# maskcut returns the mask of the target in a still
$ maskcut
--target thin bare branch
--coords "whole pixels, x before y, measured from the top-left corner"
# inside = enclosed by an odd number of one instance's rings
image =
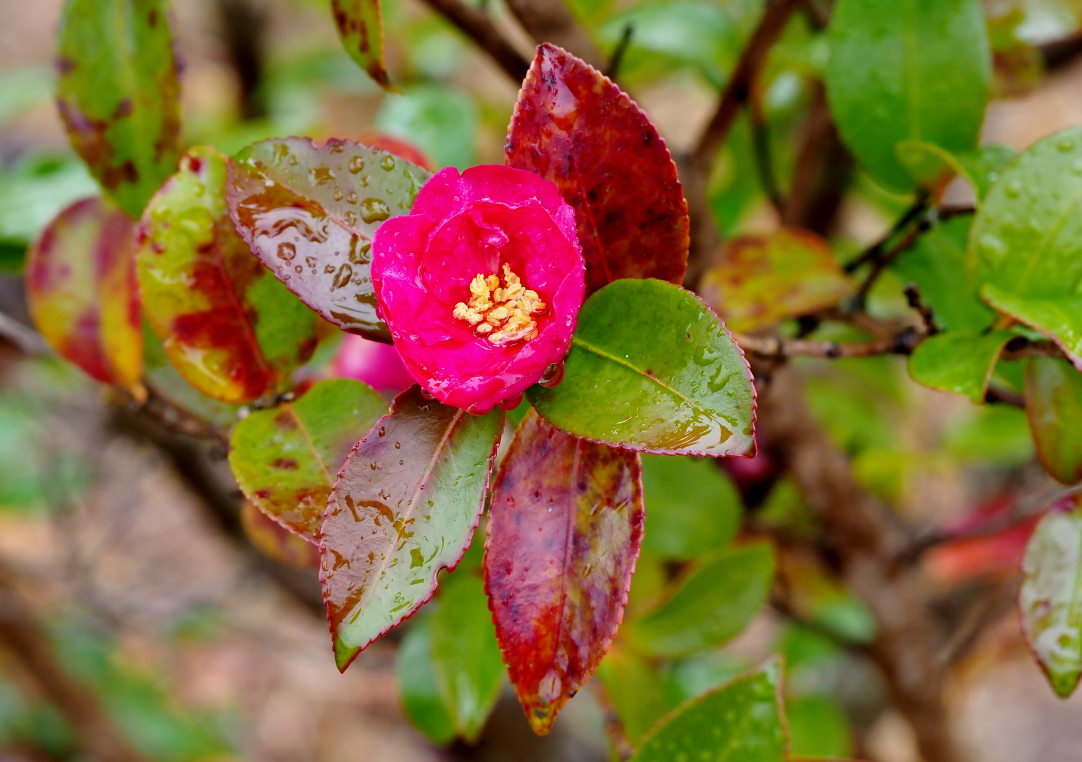
[[[529,60],[510,43],[502,32],[487,14],[466,4],[460,0],[423,0],[430,8],[439,13],[463,32],[504,71],[511,80],[516,83],[521,82],[525,77],[529,67]]]

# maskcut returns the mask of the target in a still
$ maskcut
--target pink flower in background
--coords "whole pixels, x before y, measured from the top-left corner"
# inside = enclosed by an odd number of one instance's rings
[[[357,379],[366,383],[377,391],[397,394],[412,385],[414,381],[407,371],[394,347],[383,343],[368,340],[356,335],[346,334],[334,360],[334,372],[337,377]]]
[[[372,248],[372,277],[381,312],[408,372],[428,393],[443,402],[479,414],[498,404],[514,405],[523,391],[541,378],[547,367],[565,357],[584,296],[584,263],[575,228],[574,213],[552,183],[531,172],[495,165],[474,167],[460,174],[450,167],[435,174],[418,194],[410,214],[388,220],[375,232]]]

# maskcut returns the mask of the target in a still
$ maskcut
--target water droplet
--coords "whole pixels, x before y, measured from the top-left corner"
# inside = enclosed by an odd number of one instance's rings
[[[421,391],[421,396],[428,400],[435,400],[435,396],[426,390],[422,388]]]
[[[299,274],[302,273],[304,269],[302,265],[297,265],[293,267],[294,271],[295,272]]]
[[[355,156],[350,159],[348,167],[351,173],[356,174],[364,170],[365,164],[364,158],[360,156]]]
[[[381,426],[378,430],[377,434],[380,438],[381,437],[385,436],[386,430],[385,432],[385,427]]]
[[[362,219],[367,223],[371,223],[385,220],[390,217],[390,209],[388,205],[380,199],[371,197],[363,200],[361,204],[362,214]]]
[[[395,442],[394,444],[394,448],[397,449],[401,449],[401,442]]]
[[[346,197],[346,201],[350,204],[357,204],[359,199],[359,198],[356,192],[351,191]]]
[[[396,165],[396,162],[393,156],[388,155],[383,158],[380,163],[381,168],[386,171],[390,171],[394,169]]]
[[[1021,183],[1017,180],[1012,179],[1005,184],[1004,189],[1007,196],[1012,199],[1017,199],[1020,195],[1022,190]]]
[[[352,268],[348,263],[341,266],[335,276],[332,284],[334,289],[342,288],[349,284],[350,279],[352,276]]]
[[[1075,146],[1075,141],[1071,138],[1061,138],[1056,145],[1057,149],[1062,152],[1069,152],[1073,150]]]
[[[334,201],[339,201],[343,200],[344,194],[340,189],[336,189],[333,195]]]
[[[283,242],[278,245],[277,252],[277,256],[282,260],[287,262],[292,260],[296,255],[296,249],[294,244],[289,242]]]
[[[565,364],[561,361],[553,364],[549,366],[539,380],[539,384],[546,388],[553,388],[562,382],[565,372]]]

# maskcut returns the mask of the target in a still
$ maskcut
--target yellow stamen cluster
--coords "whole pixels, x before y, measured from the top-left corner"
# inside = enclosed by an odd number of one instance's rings
[[[548,308],[536,292],[523,286],[519,277],[511,271],[509,265],[503,264],[503,286],[496,274],[485,276],[478,274],[470,284],[470,298],[468,302],[459,302],[454,307],[453,316],[473,326],[476,333],[497,345],[534,338],[539,331],[534,317]]]

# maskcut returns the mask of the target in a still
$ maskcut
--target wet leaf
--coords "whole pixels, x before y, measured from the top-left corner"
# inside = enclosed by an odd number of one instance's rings
[[[1082,547],[1082,496],[1074,495],[1066,499],[1041,520],[1028,543],[1023,564],[1023,580],[1019,595],[1023,631],[1030,647],[1056,693],[1063,698],[1074,692],[1082,672]]]
[[[72,144],[105,190],[131,216],[138,219],[151,196],[175,169],[179,152],[180,114],[179,70],[171,24],[169,3],[164,0],[67,0],[60,23],[57,44],[57,105]]]
[[[431,647],[431,617],[422,614],[412,619],[395,657],[396,678],[405,715],[413,725],[437,745],[446,745],[455,738],[455,726],[451,711],[445,702],[436,681],[436,670]]]
[[[343,671],[361,649],[414,613],[436,591],[438,571],[456,566],[468,546],[479,519],[493,459],[503,425],[502,410],[478,417],[425,398],[416,386],[400,395],[385,416],[358,442],[341,469],[331,494],[322,528],[321,580],[338,668]]]
[[[978,202],[982,200],[1007,166],[1016,158],[1016,153],[1008,147],[996,144],[982,146],[972,151],[952,152],[924,140],[906,140],[899,143],[896,150],[899,158],[915,179],[930,187],[944,184],[956,175],[963,177],[972,188]]]
[[[1082,293],[1044,298],[1021,297],[997,286],[987,284],[981,290],[981,295],[988,303],[1001,312],[1049,336],[1067,355],[1078,369],[1082,369]]]
[[[610,80],[584,62],[548,42],[540,46],[519,94],[506,143],[506,161],[509,166],[533,171],[556,183],[575,210],[579,237],[586,263],[588,294],[619,278],[656,278],[681,284],[687,264],[689,229],[687,206],[671,155],[659,134],[639,107]]]
[[[754,446],[753,433],[755,395],[746,361],[726,328],[706,306],[690,292],[662,281],[627,279],[610,284],[588,299],[582,308],[562,383],[552,388],[534,386],[528,394],[540,415],[571,434],[626,448],[661,453],[721,456],[750,454]]]
[[[280,562],[296,567],[314,569],[319,567],[319,549],[312,543],[286,529],[270,517],[265,514],[249,501],[242,503],[241,522],[245,533],[253,545],[266,555]]]
[[[1004,329],[986,333],[978,334],[962,331],[950,331],[937,334],[923,340],[910,357],[908,364],[909,374],[914,381],[934,389],[962,395],[977,403],[983,403],[989,381],[1001,351],[1014,334]]]
[[[486,587],[500,645],[517,695],[535,732],[547,733],[560,710],[596,669],[621,620],[632,573],[642,540],[643,506],[639,455],[571,437],[530,413],[520,425],[501,466],[494,488],[484,563]]]
[[[630,624],[627,633],[629,641],[650,653],[668,657],[677,657],[723,644],[742,632],[766,602],[774,572],[773,552],[769,545],[760,543],[724,550],[704,560],[680,581],[673,594],[655,610]]]
[[[165,352],[178,372],[205,396],[231,403],[248,402],[281,387],[293,369],[309,359],[316,346],[316,318],[266,270],[237,234],[230,219],[225,198],[227,159],[212,148],[201,146],[184,155],[180,169],[149,202],[140,225],[137,250],[138,276],[148,322],[163,342]]]
[[[134,224],[123,212],[101,198],[87,198],[68,206],[48,225],[29,249],[26,270],[28,303],[35,325],[45,341],[60,355],[97,380],[138,391],[142,360],[142,344],[133,252]]]
[[[775,659],[759,670],[738,678],[680,707],[655,728],[632,757],[630,762],[672,762],[679,759],[698,760],[705,762],[782,762],[786,759],[788,746],[781,706],[780,688],[781,664]]]
[[[980,0],[839,0],[833,10],[829,33],[830,55],[826,80],[831,109],[845,143],[875,179],[892,190],[911,190],[916,184],[895,151],[902,140],[917,139],[935,144],[952,153],[975,149],[990,92],[990,53]]]
[[[152,394],[193,417],[207,423],[211,427],[227,435],[238,419],[241,406],[222,402],[208,397],[197,390],[181,376],[169,361],[161,341],[143,321],[143,381]]]
[[[716,460],[666,456],[643,455],[643,479],[650,530],[644,537],[644,548],[670,559],[691,559],[718,549],[731,541],[739,528],[743,509],[740,497],[732,481],[719,467]]]
[[[332,11],[338,30],[339,36],[346,51],[369,76],[385,89],[391,89],[389,77],[385,68],[383,52],[383,35],[380,0],[332,0]]]
[[[1031,431],[1038,456],[1048,473],[1063,484],[1073,484],[1082,480],[1082,373],[1065,361],[1053,358],[1035,357],[1029,361],[1025,379],[1025,405]]]
[[[809,232],[797,230],[780,230],[772,234],[731,239],[722,246],[712,265],[703,276],[700,292],[704,300],[713,307],[733,331],[746,334],[775,324],[783,319],[813,312],[835,305],[853,291],[853,282],[842,273],[826,241]]]
[[[597,674],[604,684],[606,694],[615,708],[624,732],[632,746],[637,746],[646,734],[670,709],[658,670],[645,659],[631,650],[614,644],[598,667]]]
[[[460,573],[448,579],[441,589],[436,610],[431,618],[430,639],[436,685],[453,721],[456,734],[470,743],[476,742],[495,704],[503,681],[504,669],[482,581],[476,575]]]
[[[378,225],[390,217],[409,213],[416,193],[431,174],[390,152],[335,138],[319,146],[306,138],[282,138],[257,142],[240,152],[230,167],[228,197],[230,212],[239,233],[268,268],[306,304],[330,322],[350,332],[390,343],[387,327],[378,317],[370,273],[370,240]]]
[[[364,383],[348,379],[332,379],[317,383],[295,402],[285,402],[275,408],[254,412],[235,427],[230,444],[230,464],[239,486],[249,500],[276,522],[316,544],[330,493],[339,470],[354,445],[386,411],[385,400]]]

